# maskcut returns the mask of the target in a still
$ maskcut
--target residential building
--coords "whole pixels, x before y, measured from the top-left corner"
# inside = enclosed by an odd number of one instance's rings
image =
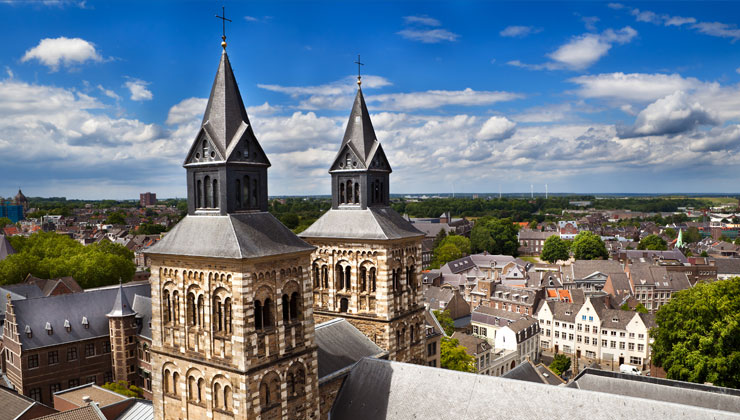
[[[0,262],[6,258],[11,255],[16,253],[15,249],[13,248],[8,239],[4,234],[0,234]]]
[[[543,231],[527,229],[523,229],[518,232],[519,248],[518,250],[520,255],[540,255],[544,246],[545,241],[551,236],[559,234],[557,232],[549,231]]]
[[[581,289],[588,295],[603,295],[602,290],[606,282],[607,277],[613,273],[624,273],[622,266],[618,261],[610,260],[576,260],[569,266],[564,266],[563,270],[565,277],[563,281],[563,286],[567,289],[572,289],[576,288]]]
[[[426,365],[433,367],[441,367],[441,338],[447,335],[444,330],[434,315],[429,310],[425,311],[426,331]]]
[[[470,305],[462,296],[457,289],[434,287],[433,286],[424,291],[424,299],[427,306],[430,311],[449,311],[451,318],[454,320],[471,316]]]
[[[537,319],[530,317],[524,317],[513,322],[503,326],[496,334],[494,346],[495,350],[508,350],[515,351],[517,355],[519,364],[529,359],[536,363],[539,359],[540,345],[539,347],[540,327]]]
[[[140,196],[140,206],[145,207],[149,206],[153,206],[157,204],[157,200],[156,193],[147,192],[145,193],[141,193]]]
[[[644,305],[651,313],[655,313],[661,306],[669,302],[673,293],[682,290],[690,288],[691,284],[686,273],[680,272],[669,271],[663,266],[656,266],[650,263],[640,263],[628,264],[625,268],[627,274],[636,300]]]
[[[576,237],[579,232],[578,225],[576,221],[558,221],[558,232],[561,239],[572,240]]]
[[[466,333],[456,332],[450,338],[458,340],[460,346],[464,347],[467,354],[473,358],[475,363],[476,373],[483,375],[491,375],[492,364],[491,364],[493,353],[492,355],[493,346],[485,340]]]
[[[717,272],[717,279],[723,280],[731,278],[740,276],[740,259],[734,258],[719,258],[715,260],[715,264]]]

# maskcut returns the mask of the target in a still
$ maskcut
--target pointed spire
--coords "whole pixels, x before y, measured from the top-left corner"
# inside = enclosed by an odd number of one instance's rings
[[[119,286],[114,304],[112,310],[106,315],[109,317],[122,317],[136,314],[132,309],[123,291],[121,278],[119,280]]]
[[[363,95],[362,90],[358,88],[356,96],[340,149],[340,154],[347,144],[357,156],[364,168],[369,167],[369,163],[372,157],[371,155],[375,150],[379,144],[377,140],[367,107]]]

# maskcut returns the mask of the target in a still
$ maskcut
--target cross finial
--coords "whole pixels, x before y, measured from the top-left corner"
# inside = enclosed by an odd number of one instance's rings
[[[358,86],[361,86],[361,66],[365,64],[361,62],[360,58],[360,54],[358,54],[358,58],[356,62],[353,62],[358,65],[358,71],[357,82]]]
[[[222,20],[222,41],[221,45],[225,50],[227,43],[226,45],[225,39],[226,41],[225,28],[225,22],[227,21],[232,22],[232,20],[226,18],[225,15],[225,8],[226,7],[222,6],[222,17],[217,14],[214,16]]]

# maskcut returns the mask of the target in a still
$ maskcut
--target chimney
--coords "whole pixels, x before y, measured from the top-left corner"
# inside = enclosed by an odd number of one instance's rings
[[[89,396],[86,395],[82,397],[82,401],[87,404],[89,404],[93,401],[90,396]]]

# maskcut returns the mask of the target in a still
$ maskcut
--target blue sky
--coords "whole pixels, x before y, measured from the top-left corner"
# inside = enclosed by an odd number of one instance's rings
[[[329,193],[328,168],[340,142],[355,90],[356,54],[363,54],[363,88],[378,136],[393,166],[392,193],[529,191],[531,183],[536,191],[565,192],[738,192],[740,155],[740,2],[651,2],[627,3],[589,2],[329,2],[226,2],[228,50],[255,132],[274,165],[269,172],[270,195]],[[78,198],[133,198],[148,190],[162,197],[185,196],[183,160],[199,126],[220,55],[221,1],[28,1],[0,0],[0,24],[4,29],[0,49],[0,196],[12,196],[19,185],[27,195]]]

